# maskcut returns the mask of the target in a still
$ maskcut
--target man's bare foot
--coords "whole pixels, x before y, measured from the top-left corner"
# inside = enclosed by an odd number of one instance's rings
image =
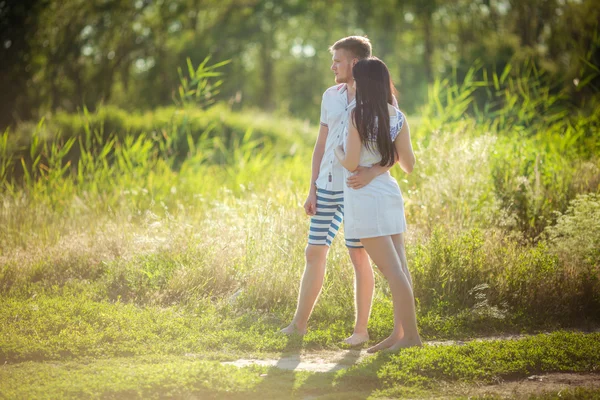
[[[412,347],[421,347],[422,345],[420,338],[412,339],[406,338],[402,338],[395,343],[391,346],[386,349],[385,348],[385,352],[396,352],[400,350],[400,349]]]
[[[306,328],[302,329],[301,329],[297,327],[296,323],[292,322],[291,324],[284,328],[279,331],[279,333],[290,335],[297,334],[302,335],[302,336],[306,334],[307,330]]]
[[[367,353],[374,353],[381,350],[386,349],[392,346],[397,343],[400,339],[397,335],[392,335],[390,336],[374,346],[371,347],[367,349]]]
[[[368,333],[361,334],[359,333],[353,333],[351,336],[343,340],[343,344],[344,343],[351,346],[356,346],[360,345],[369,341],[369,337]]]

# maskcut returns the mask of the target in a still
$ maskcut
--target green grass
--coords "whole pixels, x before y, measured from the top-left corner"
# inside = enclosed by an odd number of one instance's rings
[[[40,374],[50,377],[29,385],[3,386],[0,392],[20,397],[86,396],[87,391],[97,397],[207,396],[226,397],[234,392],[241,397],[280,392],[295,395],[394,396],[436,392],[441,381],[488,382],[498,377],[516,377],[532,371],[594,371],[598,353],[588,344],[598,336],[560,333],[527,341],[412,350],[390,357],[384,355],[346,372],[326,376],[270,370],[252,369],[238,371],[227,381],[230,369],[210,362],[242,356],[270,355],[299,350],[339,349],[340,340],[351,333],[354,320],[352,266],[340,237],[330,249],[324,287],[304,339],[290,340],[275,333],[292,318],[303,268],[308,221],[302,210],[310,174],[311,152],[317,129],[303,121],[276,118],[251,111],[233,113],[222,104],[203,110],[167,108],[133,115],[111,107],[101,107],[96,114],[56,114],[37,124],[26,123],[0,136],[0,360],[9,363],[1,370],[19,382]],[[424,338],[464,338],[498,334],[598,328],[600,312],[600,168],[598,130],[600,114],[572,108],[540,83],[508,74],[496,83],[467,81],[462,85],[434,85],[432,101],[410,127],[418,165],[410,176],[392,169],[402,189],[408,223],[407,256],[414,283],[419,328]],[[369,330],[373,342],[386,337],[393,327],[391,301],[386,282],[379,273]],[[474,97],[483,88],[504,101],[482,105]],[[128,366],[137,373],[131,379],[117,380],[110,369]],[[67,369],[80,371],[82,383],[67,383]],[[521,85],[518,95],[510,91],[511,85]],[[147,367],[147,387],[141,382]]]
[[[600,372],[600,349],[597,345],[600,334],[557,332],[549,335],[539,335],[519,340],[484,342],[472,342],[462,346],[430,346],[402,351],[395,355],[374,356],[346,370],[330,373],[290,372],[271,367],[256,366],[239,368],[208,360],[201,355],[156,355],[153,348],[147,347],[147,354],[133,357],[87,358],[69,361],[28,362],[4,365],[0,370],[0,393],[9,398],[69,398],[86,397],[151,398],[196,396],[206,398],[271,398],[315,396],[322,398],[365,398],[370,395],[377,397],[392,393],[431,395],[442,393],[444,385],[456,383],[469,384],[482,384],[509,379],[520,379],[533,374],[557,372]],[[297,343],[286,348],[287,352],[299,349]]]
[[[214,349],[223,354],[239,352],[282,351],[286,345],[286,338],[276,334],[276,326],[270,317],[256,313],[237,316],[228,309],[218,310],[209,302],[184,309],[177,307],[138,307],[132,304],[97,302],[86,299],[83,295],[75,296],[65,295],[50,297],[42,295],[32,299],[22,301],[6,299],[1,306],[2,326],[1,330],[0,359],[12,362],[28,360],[66,359],[84,357],[110,357],[152,354],[183,354],[191,352],[208,352]]]
[[[290,341],[276,332],[289,320],[289,313],[249,311],[241,313],[228,304],[217,305],[207,300],[193,304],[166,307],[154,306],[141,307],[130,303],[95,301],[89,299],[86,293],[74,293],[64,290],[51,295],[41,294],[29,299],[5,298],[0,307],[0,362],[9,361],[74,359],[82,357],[100,357],[135,356],[147,354],[177,354],[211,352],[221,356],[236,354],[253,354],[285,351],[290,345],[300,345],[313,350],[339,348],[342,340],[352,332],[352,310],[323,310],[318,306],[316,319],[304,341]],[[473,322],[463,316],[463,320],[426,321],[426,328],[421,329],[425,338],[437,338],[444,337],[465,338],[470,334],[483,332],[472,328]],[[391,321],[391,305],[385,299],[376,305],[370,323],[370,330],[373,341],[382,339],[388,335]],[[507,330],[497,329],[495,333]]]
[[[202,398],[211,398],[226,394],[247,391],[257,385],[260,380],[258,371],[241,370],[232,366],[223,366],[215,361],[197,360],[191,357],[166,357],[125,358],[114,358],[110,360],[50,363],[24,363],[2,369],[2,387],[0,391],[5,398],[45,398],[49,399],[62,398],[156,398],[189,396],[193,395]]]
[[[379,377],[389,384],[405,384],[424,385],[439,381],[477,381],[490,383],[501,379],[526,377],[537,373],[562,372],[568,371],[581,372],[600,372],[600,334],[583,335],[576,333],[566,333],[557,332],[547,335],[540,335],[515,341],[472,342],[462,346],[444,346],[428,352],[420,349],[408,349],[391,358],[390,363],[380,370]]]

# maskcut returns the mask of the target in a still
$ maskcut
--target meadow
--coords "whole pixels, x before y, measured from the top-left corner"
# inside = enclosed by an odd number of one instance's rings
[[[106,105],[94,113],[54,114],[37,123],[25,123],[0,135],[0,363],[0,398],[57,398],[61,397],[142,398],[160,397],[197,398],[377,397],[442,395],[444,383],[485,384],[554,372],[599,373],[600,359],[598,329],[600,312],[600,118],[596,104],[575,108],[561,92],[555,92],[533,68],[508,69],[480,80],[473,69],[463,81],[441,80],[430,87],[429,102],[418,116],[408,117],[417,160],[415,171],[409,176],[394,168],[406,202],[408,259],[414,282],[419,327],[424,339],[460,339],[520,333],[535,335],[522,340],[473,343],[463,346],[427,346],[393,355],[381,355],[334,374],[280,371],[258,366],[236,369],[219,361],[303,351],[338,350],[353,326],[353,271],[342,240],[336,239],[330,251],[324,288],[304,338],[280,336],[276,332],[292,318],[303,267],[308,221],[301,207],[307,193],[311,153],[317,130],[313,123],[251,111],[233,112],[224,103],[201,109],[193,106],[170,107],[135,115]],[[386,337],[392,326],[391,301],[384,278],[379,274],[369,330],[373,342]],[[572,398],[600,397],[600,391],[571,391]]]

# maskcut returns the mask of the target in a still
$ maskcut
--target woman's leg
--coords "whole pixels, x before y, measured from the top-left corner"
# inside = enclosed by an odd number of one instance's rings
[[[401,261],[391,236],[374,237],[360,240],[371,258],[379,268],[386,278],[390,286],[394,310],[394,328],[392,334],[382,342],[368,349],[369,352],[375,352],[386,348],[397,349],[404,347],[419,346],[421,342],[417,327],[414,300],[410,282],[403,271]]]
[[[401,234],[392,235],[392,240],[397,253],[400,259],[401,265],[402,265],[402,269],[408,280],[412,289],[413,287],[412,279],[408,268],[408,264],[406,256],[404,235],[403,233],[399,233]]]

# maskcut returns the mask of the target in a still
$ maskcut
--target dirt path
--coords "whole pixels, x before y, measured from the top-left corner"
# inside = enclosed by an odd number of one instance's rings
[[[231,365],[242,367],[252,365],[273,366],[281,369],[295,371],[326,372],[332,372],[347,368],[358,363],[367,357],[372,356],[364,350],[343,350],[339,351],[329,351],[307,352],[283,356],[278,359],[241,359],[229,362],[222,362],[222,364]]]
[[[299,371],[322,372],[332,372],[347,368],[362,361],[367,357],[373,356],[363,349],[361,350],[349,350],[329,351],[325,350],[313,352],[302,352],[298,354],[284,355],[277,359],[239,359],[235,361],[223,362],[222,364],[239,366],[237,367],[243,367],[251,365],[274,366],[284,370]],[[452,340],[440,341],[428,341],[424,344],[437,346],[454,345],[463,345],[471,341],[515,340],[524,338],[530,335],[506,335],[474,339],[467,341]]]
[[[479,397],[490,396],[506,398],[527,398],[532,395],[547,392],[558,393],[564,390],[574,389],[579,387],[600,390],[600,375],[585,373],[550,373],[541,375],[533,375],[525,379],[502,381],[488,385],[450,383],[443,385],[440,391],[444,394],[435,398],[442,399],[453,399],[457,397]],[[226,362],[222,364],[229,364],[241,367],[251,365],[273,366],[286,370],[320,372],[332,372],[347,368],[371,356],[364,351],[354,350],[349,350],[344,352],[324,351],[286,356],[276,360],[255,360],[243,359],[231,362]]]
[[[452,384],[445,388],[450,398],[467,395],[476,397],[491,396],[527,398],[532,395],[547,392],[557,393],[561,391],[578,388],[596,389],[600,389],[600,375],[596,374],[582,373],[551,373],[542,375],[534,375],[521,380],[505,381],[489,385],[479,385],[481,386],[462,384],[464,385]]]
[[[579,387],[600,390],[600,375],[587,373],[550,373],[541,375],[533,375],[524,379],[497,382],[489,385],[450,383],[442,387],[443,395],[437,398],[453,398],[465,396],[493,396],[526,398],[532,395],[547,392],[558,393],[563,390],[574,389]],[[242,359],[222,363],[240,367],[255,365],[270,366],[292,371],[305,371],[326,373],[338,371],[359,363],[372,355],[362,350],[316,351],[311,352],[307,351],[298,354],[284,355],[277,359]],[[442,341],[427,341],[427,345],[441,346],[452,345],[463,345],[471,341],[514,340],[523,338],[530,335],[508,335],[502,336],[481,338],[465,341],[454,340]]]

